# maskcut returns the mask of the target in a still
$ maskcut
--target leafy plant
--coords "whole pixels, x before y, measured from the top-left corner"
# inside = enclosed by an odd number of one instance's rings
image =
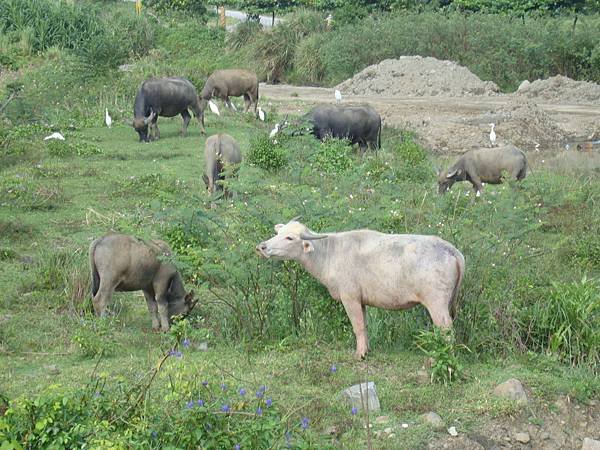
[[[348,140],[332,138],[328,138],[321,143],[317,151],[312,156],[312,164],[314,169],[318,171],[330,174],[339,174],[348,170],[353,164],[352,155],[352,148]]]
[[[114,337],[113,322],[111,319],[105,317],[99,318],[91,316],[87,316],[82,318],[78,321],[71,338],[73,343],[78,347],[82,356],[90,358],[100,355],[109,355],[115,352],[118,343]]]
[[[250,164],[253,164],[267,171],[275,171],[280,169],[287,164],[287,160],[285,151],[281,142],[282,137],[278,139],[270,139],[267,135],[261,134],[257,134],[250,142],[250,147],[247,158]]]
[[[431,377],[432,381],[448,384],[464,378],[464,374],[463,367],[456,354],[457,352],[454,335],[451,331],[445,331],[436,327],[431,330],[423,330],[418,333],[416,340],[416,345],[432,360],[431,367]]]

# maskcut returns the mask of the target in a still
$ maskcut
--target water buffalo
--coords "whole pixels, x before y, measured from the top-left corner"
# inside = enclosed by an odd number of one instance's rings
[[[170,249],[166,243],[160,240],[144,241],[129,235],[119,234],[110,234],[93,241],[89,249],[89,254],[92,284],[93,305],[96,315],[104,315],[114,291],[131,291],[142,290],[146,299],[154,330],[169,330],[171,317],[189,312],[193,307],[193,291],[186,294],[180,274],[172,264],[159,260],[158,256],[170,254]]]
[[[356,358],[363,358],[368,351],[366,324],[366,305],[389,309],[405,309],[421,304],[426,308],[436,326],[447,328],[452,325],[451,306],[458,294],[465,268],[464,256],[451,244],[435,236],[387,234],[369,230],[358,230],[338,233],[316,234],[299,222],[293,220],[288,223],[275,225],[276,235],[255,248],[262,257],[297,261],[326,287],[333,298],[341,301],[351,322],[356,339]]]
[[[151,140],[160,138],[160,133],[157,124],[158,116],[171,117],[181,114],[183,121],[182,133],[185,137],[191,117],[188,108],[192,110],[199,123],[202,133],[205,134],[203,111],[200,107],[200,102],[195,87],[188,79],[177,77],[150,79],[143,83],[135,99],[133,127],[138,132],[140,140],[147,142]]]
[[[210,99],[214,97],[222,99],[229,108],[233,110],[233,106],[229,98],[231,96],[244,96],[245,106],[246,113],[252,105],[255,115],[256,113],[259,91],[258,79],[255,73],[247,70],[233,69],[219,70],[212,73],[208,78],[201,93],[200,106],[203,112],[206,108],[207,104]]]
[[[328,137],[332,137],[344,139],[349,139],[353,145],[358,143],[362,154],[366,150],[368,145],[375,150],[381,148],[381,130],[382,124],[380,115],[371,107],[367,105],[359,106],[324,105],[315,107],[309,114],[308,120],[312,125],[312,132],[316,138],[322,140]]]
[[[527,162],[525,154],[520,150],[513,146],[508,146],[485,149],[479,149],[468,151],[457,160],[457,162],[446,171],[438,171],[438,186],[440,195],[444,193],[457,181],[469,181],[472,185],[478,197],[482,189],[482,183],[499,184],[503,182],[503,176],[502,172],[506,171],[511,178],[518,181],[525,178],[527,169]]]
[[[239,144],[234,138],[227,134],[219,134],[210,136],[206,141],[204,154],[205,164],[205,172],[203,175],[203,179],[210,194],[223,189],[222,184],[218,182],[226,177],[221,173],[230,165],[240,164],[242,160]]]

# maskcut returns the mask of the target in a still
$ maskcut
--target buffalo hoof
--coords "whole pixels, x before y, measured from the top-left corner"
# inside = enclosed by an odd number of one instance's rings
[[[358,352],[358,351],[354,353],[354,359],[358,361],[360,361],[366,358],[366,356],[367,352]]]

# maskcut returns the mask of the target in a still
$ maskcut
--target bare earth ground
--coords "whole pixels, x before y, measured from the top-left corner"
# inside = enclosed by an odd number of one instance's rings
[[[476,96],[470,95],[462,97],[428,96],[413,97],[403,96],[361,96],[342,92],[344,104],[355,104],[370,103],[381,115],[385,125],[415,132],[421,143],[435,154],[462,153],[473,148],[489,146],[490,123],[496,123],[497,144],[511,143],[527,152],[562,151],[568,143],[571,151],[575,147],[574,143],[600,139],[600,104],[574,104],[544,101],[538,104],[535,99],[520,95],[510,94],[490,96]],[[261,96],[278,109],[280,114],[303,114],[309,107],[317,104],[334,102],[334,89],[285,85],[260,85]]]

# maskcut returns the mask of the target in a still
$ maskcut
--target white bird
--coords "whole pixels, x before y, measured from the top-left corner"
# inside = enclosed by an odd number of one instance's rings
[[[265,114],[261,107],[259,106],[258,105],[257,110],[259,119],[264,122],[265,120]]]
[[[105,122],[108,128],[111,128],[112,124],[112,119],[108,112],[108,110],[109,109],[105,108]]]
[[[335,98],[337,103],[340,103],[342,99],[342,95],[340,91],[336,89],[335,92]]]
[[[46,136],[43,140],[45,141],[46,140],[55,139],[64,141],[65,140],[64,136],[60,133],[59,132],[55,132],[50,135]]]
[[[496,139],[496,134],[494,130],[495,124],[493,123],[490,124],[491,128],[490,135],[489,134],[490,141],[492,146],[495,145]]]
[[[279,123],[276,123],[274,128],[273,129],[270,133],[269,138],[273,139],[272,138],[279,132],[279,127],[280,127]]]
[[[213,113],[219,116],[220,116],[220,113],[218,108],[216,104],[211,100],[209,100],[208,104],[211,111]]]
[[[333,23],[333,18],[332,14],[329,14],[325,20],[328,28],[331,27],[332,21]]]

